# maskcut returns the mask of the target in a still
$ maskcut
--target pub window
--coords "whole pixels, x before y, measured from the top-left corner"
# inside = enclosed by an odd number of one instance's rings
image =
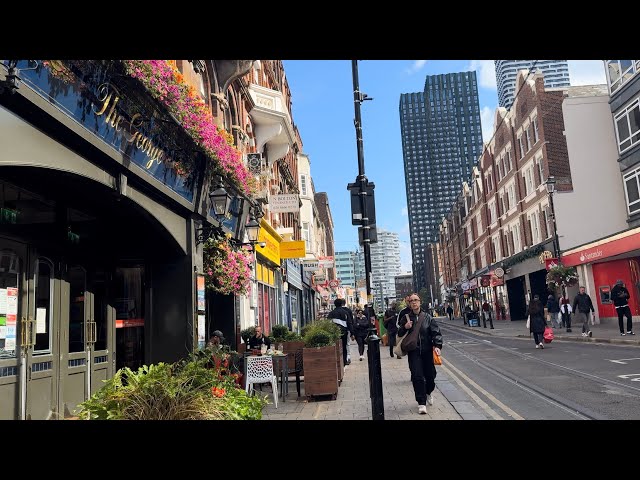
[[[600,302],[602,304],[610,304],[612,303],[610,290],[610,286],[606,285],[608,286],[599,286]]]

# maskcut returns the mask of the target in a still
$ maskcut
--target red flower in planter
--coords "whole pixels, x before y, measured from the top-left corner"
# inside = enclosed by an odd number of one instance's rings
[[[211,390],[213,395],[214,396],[220,398],[224,396],[226,392],[224,388],[219,388],[214,386]]]

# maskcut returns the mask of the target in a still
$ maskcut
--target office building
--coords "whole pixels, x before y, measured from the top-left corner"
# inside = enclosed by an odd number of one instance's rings
[[[427,285],[424,253],[426,244],[438,241],[438,227],[443,216],[448,212],[464,181],[470,177],[473,165],[482,152],[482,132],[476,75],[474,71],[427,76],[423,92],[401,94],[399,109],[401,128],[407,202],[412,254],[412,268],[414,279],[414,290],[418,292]]]
[[[385,297],[390,301],[396,297],[395,284],[395,277],[401,273],[401,261],[400,254],[399,237],[397,233],[378,229],[378,242],[371,245],[371,252],[372,292],[374,296],[374,303],[376,311],[380,312],[386,308]]]
[[[570,86],[568,64],[567,60],[495,60],[496,81],[498,92],[499,106],[510,109],[516,94],[516,77],[518,70],[526,69],[530,70],[537,70],[543,74],[545,88],[560,87],[566,87]]]

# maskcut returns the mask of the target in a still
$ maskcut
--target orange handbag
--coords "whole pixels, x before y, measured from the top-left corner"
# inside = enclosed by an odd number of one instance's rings
[[[434,347],[433,352],[433,357],[434,365],[442,365],[442,361],[441,356],[436,353]]]

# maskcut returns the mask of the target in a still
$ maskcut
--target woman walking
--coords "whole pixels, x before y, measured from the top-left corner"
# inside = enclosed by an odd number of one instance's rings
[[[416,347],[407,351],[408,360],[415,397],[418,404],[418,414],[427,414],[426,404],[433,405],[432,393],[435,387],[436,370],[433,361],[433,351],[440,355],[443,344],[442,334],[437,323],[426,311],[421,308],[419,294],[413,293],[409,298],[410,312],[398,319],[398,339],[410,334],[403,342],[402,347],[404,347],[404,343],[416,337]]]
[[[544,316],[544,308],[542,303],[539,298],[539,295],[534,295],[533,299],[528,306],[528,314],[530,322],[530,332],[533,333],[536,348],[544,349],[543,338],[544,330],[547,325]]]

